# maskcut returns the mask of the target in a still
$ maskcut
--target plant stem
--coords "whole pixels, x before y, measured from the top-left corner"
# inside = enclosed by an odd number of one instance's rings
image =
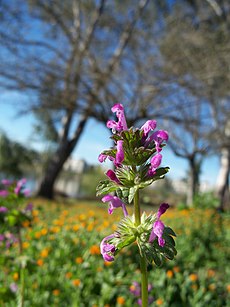
[[[25,282],[25,269],[24,264],[23,266],[21,262],[20,264],[20,290],[19,294],[18,307],[23,307],[24,305],[24,300]],[[21,233],[21,229],[22,228],[18,227],[18,233],[19,251],[19,256],[22,256],[23,252],[22,239]]]
[[[142,303],[142,307],[148,307],[148,283],[147,266],[145,256],[140,253],[140,260],[141,278],[141,289]],[[140,225],[141,221],[140,207],[139,200],[139,190],[137,190],[134,197],[134,208],[135,222],[136,226]]]
[[[20,296],[19,298],[18,307],[23,307],[24,305],[24,298],[25,282],[25,268],[22,266],[21,265],[20,272],[20,284],[21,288],[20,289]]]
[[[135,222],[136,226],[140,225],[141,221],[140,212],[139,195],[139,190],[137,190],[134,196],[134,206]]]

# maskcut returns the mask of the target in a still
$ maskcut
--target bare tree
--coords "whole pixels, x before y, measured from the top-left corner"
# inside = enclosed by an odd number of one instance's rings
[[[230,72],[229,66],[230,58],[230,52],[229,30],[230,23],[229,16],[230,6],[228,1],[207,1],[202,2],[194,1],[182,1],[178,2],[173,13],[168,18],[166,23],[167,30],[161,44],[161,51],[165,60],[165,70],[168,71],[172,78],[176,79],[179,85],[187,90],[200,100],[200,104],[205,105],[204,109],[206,116],[209,115],[208,125],[209,129],[201,138],[205,137],[213,151],[220,156],[221,163],[219,180],[217,184],[220,197],[220,207],[223,208],[223,200],[229,202],[226,196],[229,189],[229,118],[230,111],[229,104],[230,90],[229,92]]]
[[[19,3],[15,0],[10,2],[3,2],[0,35],[2,50],[0,54],[0,69],[1,75],[0,86],[10,90],[23,91],[29,95],[30,101],[28,105],[22,106],[25,111],[36,111],[40,113],[44,112],[44,121],[52,130],[53,136],[57,137],[57,148],[51,159],[41,184],[39,194],[52,199],[54,183],[63,165],[74,149],[82,133],[89,118],[94,117],[104,122],[108,117],[112,104],[122,99],[128,110],[129,123],[151,116],[164,116],[164,105],[153,107],[153,92],[146,90],[149,84],[153,85],[155,79],[154,68],[140,64],[144,61],[154,63],[156,55],[149,51],[146,37],[153,34],[156,11],[152,2],[148,14],[145,9],[150,1],[146,0],[115,2],[89,0],[85,1],[75,0],[64,1],[24,0]],[[152,58],[147,61],[147,56]],[[146,14],[143,19],[144,10]]]

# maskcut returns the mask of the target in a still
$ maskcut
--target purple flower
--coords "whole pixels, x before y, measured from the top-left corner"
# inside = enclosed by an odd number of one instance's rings
[[[140,297],[141,295],[141,286],[138,282],[134,281],[130,287],[130,291],[134,296],[139,297],[137,301],[138,305],[142,306],[142,301]],[[149,297],[148,300],[148,304],[150,304],[154,301],[153,297]],[[150,284],[148,284],[148,291],[149,293],[152,289],[154,287]]]
[[[149,238],[149,242],[152,243],[156,238],[157,236],[158,240],[158,244],[162,247],[165,245],[165,241],[163,238],[164,224],[160,219],[161,215],[164,214],[169,207],[169,205],[165,203],[162,203],[159,208],[157,214],[157,220],[154,222],[152,230]]]
[[[14,293],[16,293],[18,291],[18,287],[16,283],[11,283],[10,286],[10,290]]]
[[[0,242],[4,241],[5,237],[3,234],[0,234]]]
[[[155,129],[157,125],[157,122],[154,120],[148,120],[141,128],[141,130],[145,131],[144,132],[144,136],[147,136],[149,132],[150,131]]]
[[[105,162],[106,159],[108,158],[110,161],[115,162],[115,158],[112,157],[108,155],[106,155],[102,153],[98,156],[98,159],[100,163]]]
[[[108,236],[103,239],[100,245],[100,251],[105,261],[110,262],[114,261],[115,246],[112,244],[108,243],[109,240],[113,238],[114,238],[114,234]]]
[[[7,192],[9,191],[4,190],[0,190],[0,197],[7,197],[9,193]]]
[[[150,161],[151,165],[149,169],[148,174],[149,176],[153,176],[155,173],[156,169],[160,166],[162,160],[162,156],[159,152],[158,154],[152,157]]]
[[[6,244],[6,248],[8,248],[14,243],[18,242],[18,241],[17,237],[13,236],[15,235],[11,233],[7,233],[6,235],[5,233],[5,238],[7,239]]]
[[[141,287],[139,283],[135,281],[134,281],[130,287],[130,291],[134,296],[139,297],[140,297],[141,293]]]
[[[33,205],[34,204],[31,203],[27,204],[27,205],[25,209],[25,211],[32,211],[33,209]]]
[[[118,184],[120,184],[120,182],[115,173],[113,170],[109,169],[106,173],[107,176],[113,181]]]
[[[150,296],[148,298],[148,305],[149,307],[151,303],[152,304],[154,302],[154,298]],[[138,305],[141,306],[142,306],[142,300],[140,297],[137,302]]]
[[[120,132],[124,130],[128,130],[127,125],[125,117],[123,105],[121,104],[115,104],[111,109],[114,114],[115,112],[118,119],[118,122],[117,122],[113,120],[109,120],[107,123],[107,127],[112,129],[113,132],[117,132],[116,131]]]
[[[163,130],[159,130],[155,132],[154,132],[151,137],[151,140],[154,140],[155,142],[157,152],[159,152],[163,149],[160,147],[163,142],[168,140],[168,132]]]
[[[30,195],[30,190],[29,189],[25,189],[23,192],[24,196],[27,197]]]
[[[9,209],[3,206],[0,206],[0,213],[6,213],[8,210]]]
[[[109,194],[105,195],[102,199],[103,202],[109,202],[109,206],[108,211],[109,214],[112,214],[114,209],[120,207],[122,207],[123,211],[125,217],[129,215],[128,214],[125,204],[116,196],[113,196]]]
[[[1,183],[6,186],[10,186],[12,183],[12,181],[7,179],[3,179],[2,178]]]
[[[18,181],[16,186],[14,190],[15,194],[18,195],[25,184],[27,180],[25,179],[27,178],[22,178],[22,179]]]
[[[115,160],[115,164],[116,166],[121,164],[123,162],[124,158],[123,143],[123,141],[122,140],[118,140],[117,143],[117,151]]]
[[[165,203],[162,203],[159,208],[157,214],[157,219],[160,219],[161,215],[165,213],[169,207],[169,204]]]
[[[101,153],[98,157],[98,159],[100,163],[105,162],[105,160],[106,160],[108,156],[104,154]]]

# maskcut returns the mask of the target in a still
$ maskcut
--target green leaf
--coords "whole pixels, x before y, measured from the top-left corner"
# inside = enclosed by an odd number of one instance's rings
[[[175,249],[169,247],[168,248],[166,244],[163,248],[163,255],[167,258],[171,260],[173,260],[175,256],[177,253]]]
[[[133,236],[129,236],[131,237],[128,237],[122,241],[118,243],[116,247],[117,247],[118,250],[120,250],[126,246],[127,246],[133,243],[134,241],[135,243],[135,237]]]
[[[129,189],[129,191],[128,202],[131,203],[134,197],[136,192],[138,189],[138,187],[136,186],[132,187]]]
[[[164,230],[164,234],[169,235],[176,237],[176,235],[174,231],[169,227],[165,227]]]
[[[163,261],[162,262],[162,257],[158,254],[154,252],[153,251],[152,257],[154,262],[157,266],[161,266]]]
[[[163,238],[164,238],[167,244],[173,247],[175,246],[175,242],[173,238],[171,236],[165,235],[163,233]]]
[[[144,188],[149,185],[153,183],[153,182],[164,178],[166,173],[169,171],[169,167],[162,167],[157,169],[156,172],[156,173],[153,178],[150,179],[147,174],[146,168],[147,168],[148,165],[146,165],[145,168],[142,169],[141,172],[143,180],[139,185],[140,188]],[[144,171],[145,169],[146,173],[146,174],[143,173]]]
[[[98,196],[110,193],[114,191],[118,188],[118,185],[115,183],[109,180],[102,180],[104,181],[100,181],[99,184],[96,189],[97,193],[96,191],[96,196]]]

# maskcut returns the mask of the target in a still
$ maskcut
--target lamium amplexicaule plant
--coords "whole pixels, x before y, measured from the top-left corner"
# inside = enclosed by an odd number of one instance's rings
[[[162,160],[162,150],[168,139],[168,131],[160,130],[155,131],[157,124],[155,120],[149,120],[140,128],[129,127],[128,129],[124,111],[123,104],[115,104],[111,109],[113,113],[116,113],[117,121],[113,120],[108,120],[107,127],[112,130],[112,134],[111,138],[114,142],[114,147],[104,151],[98,157],[99,162],[103,162],[107,159],[113,162],[114,168],[110,169],[106,172],[107,180],[100,181],[97,187],[97,196],[104,195],[101,202],[108,203],[108,213],[112,214],[115,209],[120,208],[124,215],[119,223],[115,232],[105,237],[100,244],[100,250],[103,257],[106,262],[113,262],[123,248],[133,244],[137,244],[139,253],[141,278],[141,285],[134,281],[130,291],[137,296],[138,304],[144,307],[149,306],[154,299],[148,294],[152,286],[148,282],[147,266],[153,262],[158,266],[161,266],[164,258],[171,260],[176,256],[175,242],[172,236],[176,236],[173,230],[161,221],[161,217],[170,206],[166,203],[162,203],[156,213],[146,214],[141,208],[139,192],[156,181],[164,178],[165,174],[169,171],[169,167],[160,167]]]
[[[23,247],[22,230],[25,224],[30,224],[32,219],[32,211],[33,207],[31,203],[28,203],[25,207],[25,197],[29,194],[29,190],[25,189],[26,179],[24,178],[17,181],[12,181],[4,178],[1,182],[2,189],[0,191],[0,247],[6,251],[0,254],[0,268],[2,265],[4,269],[2,272],[6,271],[6,279],[4,284],[0,286],[0,305],[10,300],[11,297],[16,295],[17,299],[17,307],[24,307],[25,277],[26,271],[29,267],[29,263],[32,268],[32,260],[27,257],[23,252]],[[8,273],[12,268],[18,270],[19,280],[19,285],[14,282],[9,284],[8,285],[9,278],[7,278]],[[16,245],[17,249],[14,248]]]

